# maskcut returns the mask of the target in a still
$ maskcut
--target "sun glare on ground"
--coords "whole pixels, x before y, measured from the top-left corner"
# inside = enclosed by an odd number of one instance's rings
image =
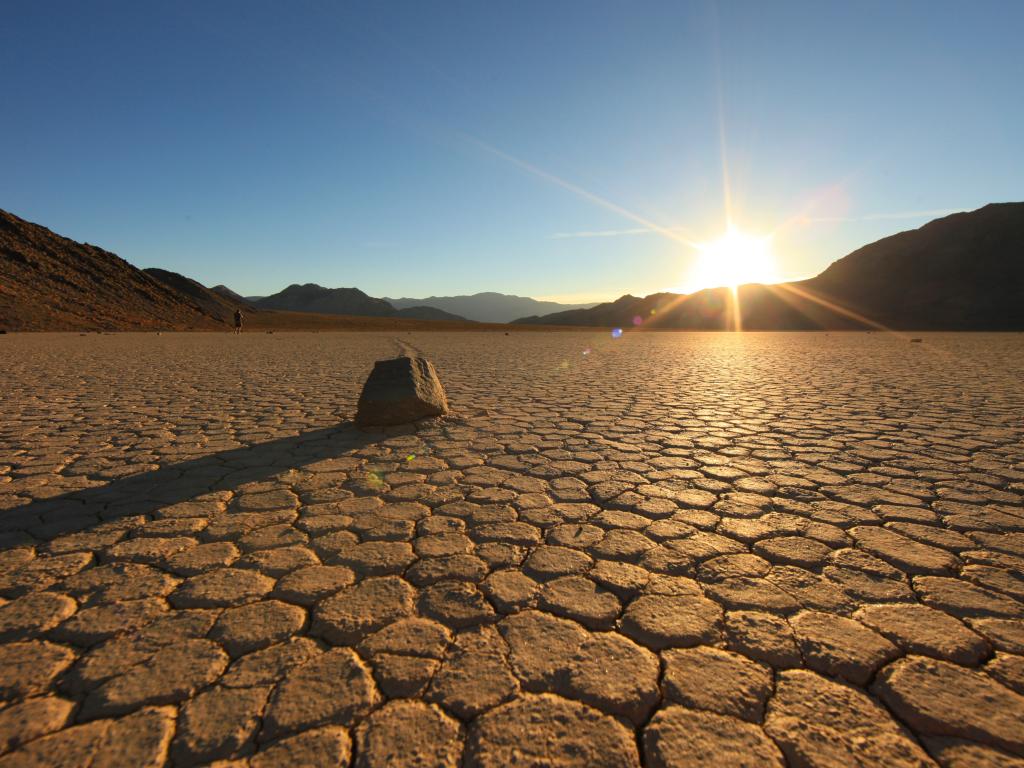
[[[722,236],[710,242],[697,244],[698,255],[686,282],[688,289],[693,292],[704,288],[725,287],[733,288],[745,283],[772,283],[778,281],[776,261],[771,248],[771,236],[755,236],[744,233],[730,225]]]

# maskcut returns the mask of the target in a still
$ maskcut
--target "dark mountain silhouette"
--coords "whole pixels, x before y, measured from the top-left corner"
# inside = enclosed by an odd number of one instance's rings
[[[735,301],[732,291],[724,288],[707,289],[688,295],[665,293],[639,298],[630,295],[587,309],[521,318],[516,323],[531,324],[663,328],[709,330],[734,327],[737,315],[744,330],[848,329],[878,327],[913,330],[1024,330],[1024,203],[1002,203],[937,219],[915,230],[899,233],[858,249],[809,280],[773,285],[745,285],[738,288]]]
[[[253,308],[251,299],[241,296],[226,286],[221,284],[213,287],[209,289],[231,303],[244,308]]]
[[[899,233],[863,247],[836,262],[807,284],[820,295],[831,297],[884,324],[902,328],[1024,329],[1024,203],[990,204],[973,212],[959,213],[937,219],[916,230]]]
[[[357,288],[326,288],[316,284],[309,283],[304,285],[294,284],[273,295],[253,300],[253,304],[258,308],[316,313],[378,317],[403,317],[417,319],[465,321],[465,318],[431,307],[415,306],[397,309],[387,300],[371,297]]]
[[[471,295],[443,296],[433,296],[423,299],[403,298],[386,300],[399,309],[420,306],[434,307],[474,321],[487,322],[506,323],[525,316],[552,313],[562,311],[592,307],[595,303],[575,304],[567,304],[493,292],[484,292]]]
[[[143,272],[171,288],[184,297],[201,313],[213,317],[225,323],[233,319],[233,315],[236,309],[241,308],[256,311],[247,305],[227,299],[214,289],[207,288],[198,282],[181,274],[157,268],[145,268]]]
[[[241,298],[222,285],[211,290],[189,277],[161,269],[140,270],[111,252],[57,235],[48,229],[0,210],[0,330],[26,331],[149,330],[225,330],[233,324],[233,315]],[[446,330],[475,329],[479,325],[465,321],[459,323],[412,319],[388,306],[385,316],[358,317],[265,310],[245,304],[246,328],[273,330],[337,330],[358,329],[392,331],[433,328]],[[423,315],[434,316],[439,310],[423,307]],[[376,308],[385,302],[366,297]]]
[[[660,293],[641,298],[627,295],[613,302],[517,320],[520,324],[722,330],[734,326],[737,318],[745,330],[849,329],[880,326],[919,330],[1024,330],[1024,203],[1003,203],[938,219],[916,230],[900,233],[860,248],[809,280],[768,286],[743,285],[734,293],[721,287],[685,295]],[[210,290],[188,277],[160,269],[140,270],[107,250],[71,240],[0,210],[0,330],[224,329],[242,298],[222,285]],[[386,300],[373,298],[354,288],[329,289],[311,284],[290,286],[282,292],[249,303],[247,315],[262,327],[305,328],[395,326],[409,319],[463,321],[464,328],[475,326],[441,308],[425,306],[395,308]],[[461,298],[496,297],[533,301],[494,293]]]
[[[304,285],[292,284],[278,293],[253,301],[256,306],[267,309],[310,312],[332,314],[350,314],[366,316],[388,316],[395,310],[388,302],[369,296],[357,288],[342,288],[328,289],[316,284],[309,283]]]
[[[0,327],[9,330],[105,330],[214,328],[221,325],[220,315],[204,310],[189,296],[131,265],[114,254],[92,245],[76,242],[4,211],[0,211]]]

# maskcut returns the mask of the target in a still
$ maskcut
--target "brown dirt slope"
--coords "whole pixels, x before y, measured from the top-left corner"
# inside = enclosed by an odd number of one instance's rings
[[[223,327],[222,319],[200,309],[189,298],[109,252],[95,246],[76,242],[0,209],[0,328],[7,330],[124,330],[210,328]]]

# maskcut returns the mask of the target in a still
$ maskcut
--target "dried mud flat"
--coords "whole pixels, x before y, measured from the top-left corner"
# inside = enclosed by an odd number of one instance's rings
[[[402,348],[391,334],[6,335],[0,343],[0,766],[63,765],[381,766],[1022,765],[1024,756],[1024,335],[926,335],[922,344],[883,334],[595,334],[413,333],[400,338],[435,362],[454,410],[453,416],[405,430],[361,434],[346,423],[371,363]]]

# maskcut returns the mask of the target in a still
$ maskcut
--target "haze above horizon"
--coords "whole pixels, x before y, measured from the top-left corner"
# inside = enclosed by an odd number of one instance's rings
[[[1024,197],[1024,101],[1017,96],[1024,69],[1019,43],[1024,4],[992,2],[821,3],[595,2],[492,4],[361,3],[335,7],[315,3],[230,2],[153,5],[119,2],[18,2],[5,11],[5,44],[0,49],[7,113],[0,130],[7,157],[0,181],[0,207],[80,241],[97,243],[140,267],[157,266],[248,295],[271,294],[292,283],[358,287],[373,296],[420,297],[490,291],[576,302],[702,287],[755,272],[782,280],[808,277],[863,244],[951,212]],[[708,269],[708,260],[736,254],[731,269]],[[772,264],[759,264],[764,246],[769,236]]]

